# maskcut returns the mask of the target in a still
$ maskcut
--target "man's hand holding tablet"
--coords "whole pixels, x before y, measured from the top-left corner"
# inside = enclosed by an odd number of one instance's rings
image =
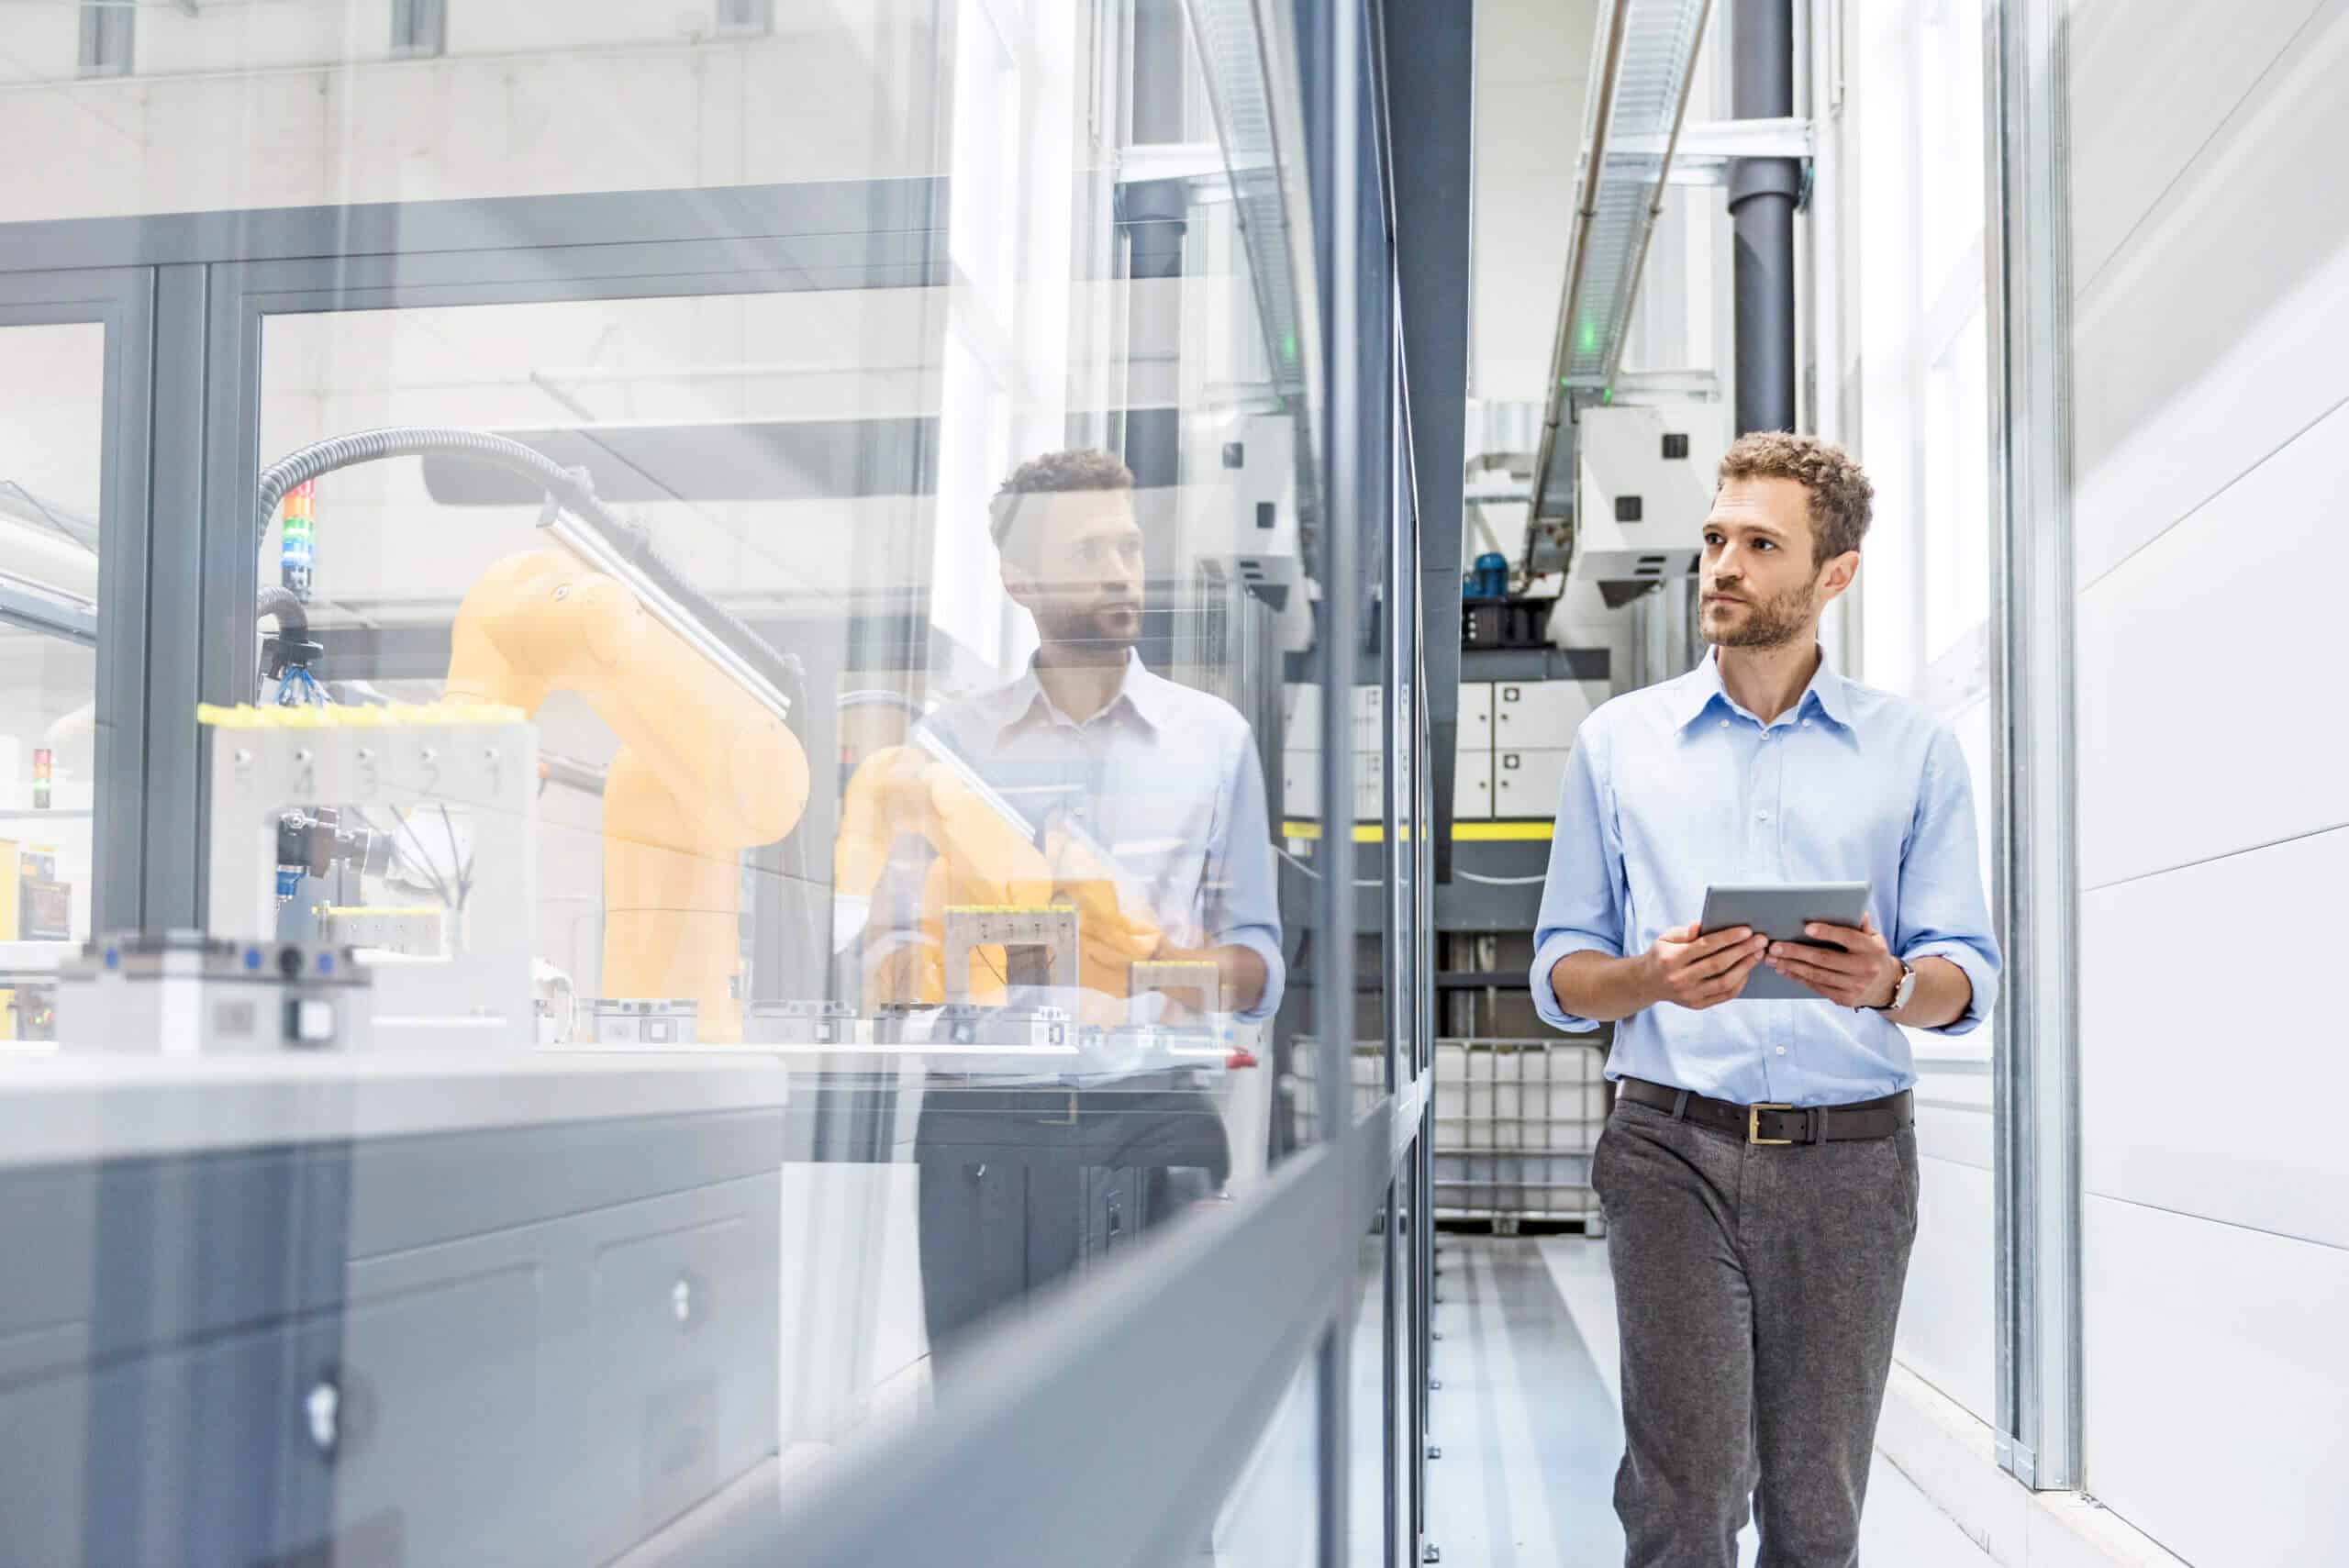
[[[1767,939],[1746,927],[1737,927],[1702,935],[1697,923],[1693,923],[1664,932],[1645,955],[1650,990],[1654,1003],[1669,1002],[1692,1010],[1705,1010],[1740,996],[1769,946]]]
[[[1765,960],[1771,969],[1802,984],[1827,1000],[1851,1008],[1883,1008],[1892,1003],[1903,973],[1903,964],[1890,953],[1887,941],[1874,926],[1872,916],[1864,913],[1857,929],[1818,922],[1808,923],[1803,930],[1809,942],[1770,942]]]
[[[1890,958],[1867,913],[1870,887],[1865,883],[1800,884],[1715,884],[1708,888],[1698,932],[1724,935],[1737,929],[1763,939],[1762,972],[1751,974],[1734,997],[1745,1000],[1840,1000],[1842,995],[1875,995],[1879,976],[1877,962]],[[1891,980],[1896,986],[1899,978],[1897,963]]]

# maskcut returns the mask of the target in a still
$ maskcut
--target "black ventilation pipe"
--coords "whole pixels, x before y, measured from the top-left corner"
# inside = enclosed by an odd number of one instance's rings
[[[1795,428],[1797,416],[1793,227],[1801,188],[1800,162],[1791,158],[1737,159],[1731,172],[1728,203],[1734,228],[1735,432]],[[1793,0],[1738,0],[1732,7],[1732,113],[1739,120],[1787,117],[1793,114]]]

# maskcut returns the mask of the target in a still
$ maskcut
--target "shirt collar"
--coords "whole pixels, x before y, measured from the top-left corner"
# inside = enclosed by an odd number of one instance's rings
[[[1709,650],[1698,665],[1674,684],[1678,728],[1686,729],[1719,704],[1725,707],[1734,706],[1721,681],[1718,666],[1718,649]],[[1848,734],[1854,732],[1849,684],[1834,667],[1822,648],[1820,667],[1793,709],[1798,718],[1814,709]]]
[[[1166,721],[1165,689],[1168,684],[1147,669],[1136,650],[1129,649],[1124,677],[1119,690],[1097,718],[1125,709],[1153,729],[1162,728]],[[1027,720],[1041,716],[1064,723],[1074,723],[1060,713],[1041,686],[1032,657],[1020,677],[1000,692],[996,710],[1002,717],[998,739],[1004,738]]]

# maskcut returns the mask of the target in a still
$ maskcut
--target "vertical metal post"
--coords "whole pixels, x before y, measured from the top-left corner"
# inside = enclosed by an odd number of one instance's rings
[[[1986,12],[1986,101],[1990,163],[1986,254],[1991,307],[1994,531],[1995,882],[2008,973],[1998,1015],[1995,1071],[1998,1454],[2003,1466],[2030,1487],[2076,1487],[2081,1475],[2076,897],[2070,341],[2065,35],[2063,0],[1999,0]]]
[[[1813,0],[1809,34],[1810,59],[1806,79],[1808,115],[1813,128],[1810,189],[1804,208],[1809,226],[1812,305],[1809,315],[1814,390],[1809,428],[1822,439],[1848,448],[1854,443],[1846,418],[1843,323],[1847,293],[1856,293],[1859,273],[1845,274],[1842,217],[1845,195],[1842,156],[1844,97],[1843,64],[1846,0]],[[1837,601],[1828,619],[1826,641],[1842,673],[1854,679],[1865,678],[1863,604],[1865,573]]]
[[[193,651],[208,642],[236,649],[250,665],[254,634],[254,590],[249,580],[240,595],[241,611],[217,626],[206,618],[211,606],[195,589],[205,577],[209,449],[206,412],[211,387],[214,306],[209,266],[179,262],[158,269],[155,284],[149,568],[151,589],[146,608],[147,695],[144,712],[141,885],[138,922],[149,930],[200,927],[203,894],[199,844],[203,828],[201,747],[195,708],[205,693]]]
[[[1365,87],[1362,13],[1356,0],[1308,0],[1308,30],[1319,34],[1320,99],[1328,113],[1326,175],[1317,183],[1329,220],[1316,228],[1323,236],[1328,406],[1322,494],[1322,732],[1323,868],[1316,891],[1317,1106],[1321,1140],[1341,1143],[1351,1129],[1351,1056],[1357,1003],[1354,992],[1354,876],[1352,687],[1358,664],[1360,602],[1359,539],[1378,498],[1364,484],[1371,456],[1364,449],[1368,393],[1358,327],[1364,313],[1361,278],[1363,100]],[[1319,1562],[1321,1568],[1350,1568],[1348,1463],[1351,1443],[1352,1290],[1334,1306],[1318,1358]],[[1330,1241],[1352,1257],[1356,1238],[1342,1233]],[[1349,1191],[1340,1212],[1358,1213]]]
[[[144,269],[127,274],[107,316],[106,369],[101,440],[103,476],[100,502],[98,645],[95,662],[97,716],[93,755],[94,796],[91,932],[137,928],[142,894],[150,545],[154,514],[149,503],[153,408],[154,271]]]
[[[1786,158],[1740,158],[1731,166],[1728,199],[1734,228],[1735,432],[1794,428],[1796,418],[1794,217],[1801,180],[1798,161]],[[1732,106],[1736,118],[1780,118],[1793,113],[1793,0],[1742,0],[1732,7]]]

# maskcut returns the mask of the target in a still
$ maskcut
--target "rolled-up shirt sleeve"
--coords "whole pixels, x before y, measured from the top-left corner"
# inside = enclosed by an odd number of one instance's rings
[[[1623,957],[1623,910],[1620,849],[1603,803],[1593,737],[1587,727],[1572,750],[1562,787],[1536,932],[1536,949],[1529,978],[1538,1016],[1554,1027],[1570,1033],[1587,1033],[1599,1028],[1598,1022],[1566,1012],[1550,980],[1553,968],[1564,956],[1591,951],[1610,957]]]
[[[1955,737],[1943,730],[1932,743],[1909,840],[1903,852],[1895,952],[1911,966],[1924,957],[1942,957],[1965,973],[1973,992],[1966,1011],[1954,1022],[1931,1032],[1959,1036],[1977,1029],[1995,1007],[2003,963],[1992,931],[1980,873],[1976,827],[1967,764]]]
[[[1213,943],[1245,946],[1259,954],[1266,967],[1264,989],[1255,1005],[1233,1015],[1237,1021],[1253,1023],[1272,1018],[1285,992],[1286,968],[1282,954],[1276,869],[1261,763],[1252,738],[1236,746],[1224,793],[1225,818],[1217,842],[1210,847],[1206,928]]]

